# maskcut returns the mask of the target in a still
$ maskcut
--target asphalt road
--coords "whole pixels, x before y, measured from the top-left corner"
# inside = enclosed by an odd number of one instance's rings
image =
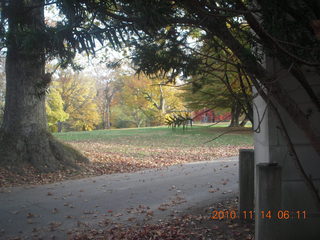
[[[35,239],[39,238],[48,239],[66,239],[76,228],[96,226],[104,220],[129,224],[133,222],[146,222],[159,221],[168,218],[173,214],[186,213],[192,209],[207,206],[238,193],[238,157],[232,157],[205,162],[200,162],[174,166],[166,168],[147,170],[134,173],[105,175],[86,179],[66,181],[47,185],[9,188],[0,189],[0,239],[10,239],[10,237],[21,237],[21,239]]]

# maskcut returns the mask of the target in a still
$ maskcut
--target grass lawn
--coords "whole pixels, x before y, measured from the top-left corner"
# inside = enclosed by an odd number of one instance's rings
[[[71,145],[85,155],[90,161],[87,163],[78,163],[81,167],[81,171],[67,170],[56,173],[38,174],[31,168],[25,168],[25,175],[18,175],[0,168],[0,186],[9,186],[25,184],[25,183],[34,184],[50,183],[70,179],[116,173],[132,172],[150,168],[156,168],[191,162],[212,160],[223,157],[233,156],[238,154],[240,148],[252,148],[253,143],[252,130],[248,128],[242,128],[234,129],[226,128],[227,124],[220,124],[215,126],[205,125],[197,125],[184,131],[181,128],[173,129],[166,127],[159,127],[132,129],[123,129],[101,130],[86,132],[74,132],[58,133],[54,134],[58,139]]]
[[[102,142],[106,144],[129,145],[131,146],[142,147],[207,147],[231,145],[235,146],[242,145],[253,145],[252,133],[249,128],[241,129],[232,129],[226,128],[227,124],[219,124],[221,125],[209,126],[205,126],[197,125],[184,131],[182,128],[173,129],[166,127],[139,128],[129,129],[95,130],[97,131],[83,132],[74,132],[58,133],[54,134],[58,139],[68,142]],[[211,140],[224,133],[227,133],[212,141]]]

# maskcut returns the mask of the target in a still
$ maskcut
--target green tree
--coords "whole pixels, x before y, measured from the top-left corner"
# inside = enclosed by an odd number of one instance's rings
[[[228,66],[222,64],[223,70],[218,71],[218,69],[213,69],[211,64],[210,67],[202,66],[202,73],[192,77],[186,81],[188,84],[183,88],[187,90],[184,95],[189,108],[196,110],[205,108],[209,109],[213,109],[217,112],[231,112],[231,118],[230,127],[244,126],[248,120],[252,122],[253,115],[252,104],[251,82],[247,76],[236,67]],[[239,121],[242,115],[245,117],[241,123]]]
[[[130,108],[130,106],[115,104],[112,108],[112,114],[111,119],[112,127],[119,128],[131,128],[138,127],[145,123],[147,119],[147,118],[142,112],[138,112],[138,116],[131,116],[134,115],[134,114]]]
[[[200,110],[205,108],[208,109],[213,109],[216,114],[230,112],[234,104],[233,97],[228,91],[223,83],[219,80],[215,79],[211,79],[207,80],[203,75],[203,77],[199,76],[196,76],[189,80],[193,83],[183,87],[187,90],[183,96],[186,102],[189,109],[194,110]]]

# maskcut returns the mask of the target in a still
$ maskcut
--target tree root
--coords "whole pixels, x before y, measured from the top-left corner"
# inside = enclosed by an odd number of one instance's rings
[[[78,162],[88,162],[88,159],[70,146],[61,142],[56,139],[49,133],[45,131],[39,131],[35,133],[28,134],[28,136],[8,134],[9,133],[0,132],[0,165],[5,167],[11,170],[20,172],[23,167],[31,165],[38,171],[43,173],[69,169],[79,170]]]

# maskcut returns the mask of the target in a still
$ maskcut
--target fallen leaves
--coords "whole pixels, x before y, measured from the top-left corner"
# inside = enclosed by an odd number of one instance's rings
[[[126,225],[113,222],[107,219],[101,223],[99,229],[88,228],[79,230],[70,237],[70,239],[77,240],[102,239],[115,240],[119,239],[134,240],[170,240],[175,239],[179,240],[192,239],[197,239],[201,240],[208,239],[231,240],[252,240],[254,235],[253,231],[254,227],[253,223],[249,222],[242,222],[238,219],[234,220],[226,219],[215,221],[211,220],[209,215],[212,209],[235,209],[237,206],[237,199],[231,199],[226,201],[218,203],[211,207],[201,211],[201,214],[198,213],[188,214],[181,216],[174,216],[166,221],[159,221],[153,224],[149,223],[141,225],[140,224],[132,225],[135,219],[129,218],[128,219],[131,223],[130,225]],[[138,207],[145,210],[147,207],[143,206]]]
[[[49,227],[50,231],[54,231],[62,225],[62,223],[60,222],[51,222],[50,224],[49,222]]]
[[[27,218],[34,218],[36,216],[34,214],[30,213],[28,213],[27,216]]]
[[[58,213],[58,209],[56,208],[55,207],[52,211],[53,215],[54,214]]]
[[[79,163],[81,171],[70,170],[60,171],[53,173],[44,173],[40,174],[36,172],[34,168],[30,167],[23,168],[25,174],[19,174],[0,168],[0,187],[30,184],[43,184],[57,182],[69,179],[76,179],[106,174],[135,172],[141,170],[153,168],[159,168],[192,162],[213,160],[217,158],[233,156],[238,154],[240,148],[250,148],[253,146],[234,146],[230,145],[215,147],[206,146],[200,147],[179,147],[177,146],[167,147],[146,146],[142,147],[126,144],[109,144],[105,142],[71,142],[70,144],[77,149],[85,154],[91,161],[88,163]],[[223,169],[229,167],[228,165],[222,165]],[[53,192],[48,192],[47,195],[52,196]]]
[[[210,193],[214,193],[220,190],[219,188],[215,188],[217,189],[211,189],[207,191]]]
[[[168,209],[167,208],[162,206],[161,206],[157,208],[159,209],[158,210],[164,211]]]
[[[154,214],[155,213],[151,210],[149,210],[146,212],[146,216],[152,217]]]

